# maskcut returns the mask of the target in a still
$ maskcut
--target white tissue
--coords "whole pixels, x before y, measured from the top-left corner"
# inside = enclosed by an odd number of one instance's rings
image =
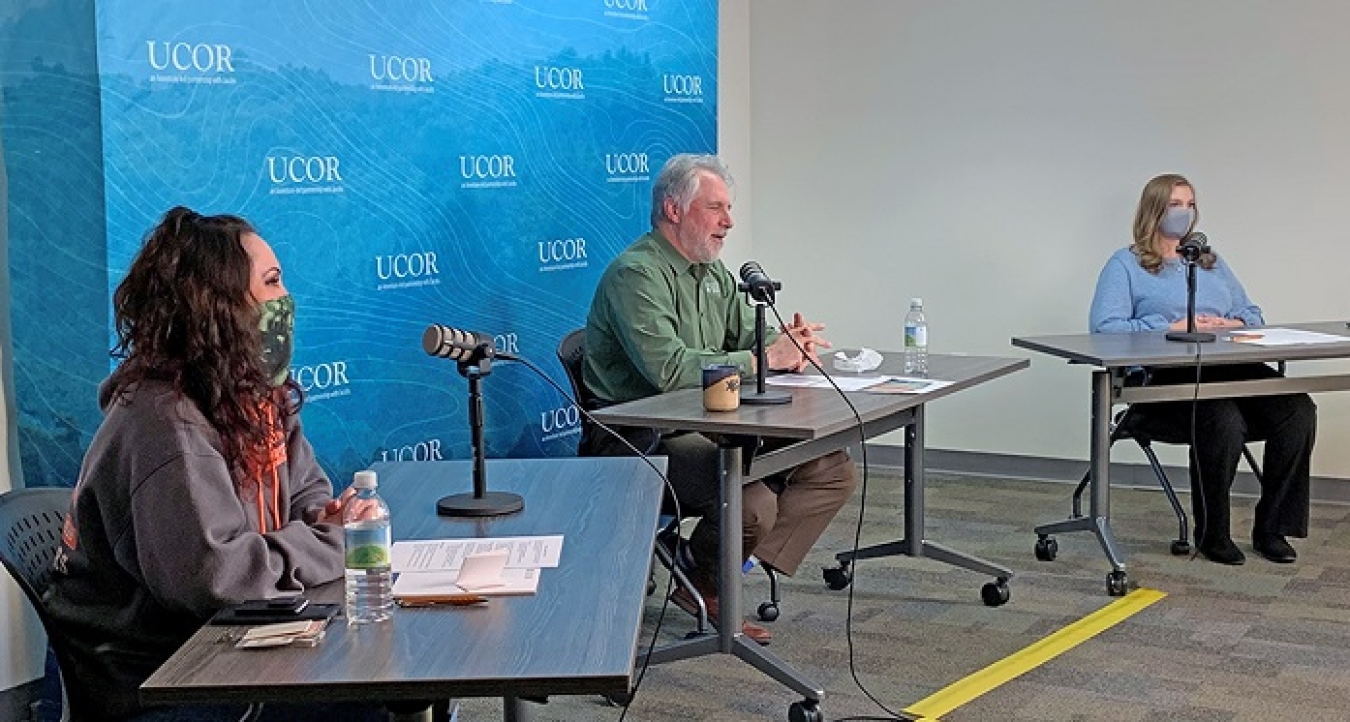
[[[856,356],[850,357],[843,351],[835,352],[833,364],[835,370],[859,373],[873,370],[879,367],[883,359],[882,355],[873,349],[862,347]]]

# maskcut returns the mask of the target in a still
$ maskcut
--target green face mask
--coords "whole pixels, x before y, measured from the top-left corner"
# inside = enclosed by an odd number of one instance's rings
[[[294,325],[294,299],[289,295],[261,303],[260,329],[262,340],[262,370],[273,386],[281,386],[288,376],[293,349]]]

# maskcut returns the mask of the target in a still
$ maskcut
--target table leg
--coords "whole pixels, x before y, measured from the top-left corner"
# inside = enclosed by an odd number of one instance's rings
[[[684,640],[654,650],[646,661],[657,664],[719,653],[731,654],[799,693],[812,703],[822,700],[825,692],[818,684],[810,681],[778,657],[743,635],[741,629],[743,614],[741,605],[742,591],[742,451],[735,439],[725,439],[719,443],[719,473],[721,493],[720,512],[719,624],[717,635]]]
[[[1107,579],[1108,592],[1114,595],[1125,594],[1127,583],[1125,556],[1115,540],[1110,521],[1110,431],[1112,400],[1110,371],[1098,370],[1092,374],[1090,461],[1089,479],[1090,487],[1090,500],[1089,515],[1037,526],[1035,531],[1039,538],[1037,545],[1037,557],[1046,560],[1053,559],[1058,547],[1050,535],[1080,531],[1093,531],[1113,568]]]
[[[905,427],[905,456],[904,479],[905,496],[904,525],[905,537],[901,540],[836,554],[836,559],[844,566],[858,559],[875,558],[902,554],[917,557],[923,557],[996,577],[993,587],[982,591],[986,602],[994,607],[1007,601],[1006,582],[1012,578],[1013,572],[1008,568],[924,539],[926,474],[924,456],[925,439],[924,406],[914,408],[914,420]]]
[[[508,696],[503,698],[503,716],[504,722],[529,722],[535,718],[534,709],[537,703],[530,702],[517,697]]]
[[[1092,434],[1090,455],[1092,471],[1090,502],[1090,514],[1094,520],[1094,530],[1103,549],[1111,563],[1114,571],[1123,573],[1125,569],[1125,558],[1115,541],[1110,522],[1110,431],[1112,400],[1111,389],[1111,375],[1106,371],[1095,371],[1093,375],[1092,400]]]
[[[432,706],[431,702],[391,702],[386,704],[391,722],[433,722]]]

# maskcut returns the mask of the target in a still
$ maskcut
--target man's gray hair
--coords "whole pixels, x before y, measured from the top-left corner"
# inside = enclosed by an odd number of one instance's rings
[[[654,228],[665,218],[664,203],[667,199],[673,200],[682,213],[687,211],[699,189],[700,173],[707,172],[717,176],[730,188],[734,185],[728,170],[716,155],[706,154],[679,154],[670,158],[661,169],[654,184],[652,194],[651,224]]]

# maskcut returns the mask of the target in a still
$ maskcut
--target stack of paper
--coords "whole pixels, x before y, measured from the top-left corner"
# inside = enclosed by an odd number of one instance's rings
[[[1232,331],[1224,337],[1228,340],[1265,346],[1344,343],[1350,340],[1344,336],[1293,329],[1274,327]]]
[[[864,391],[871,393],[896,394],[918,394],[930,392],[950,385],[954,382],[925,378],[874,375],[868,376],[838,375],[832,377],[834,385],[824,376],[809,374],[781,374],[766,378],[766,383],[771,385],[804,388],[832,388],[837,385],[840,390],[847,392]]]
[[[392,570],[397,574],[393,587],[394,597],[400,601],[443,600],[452,604],[459,600],[468,603],[472,597],[532,594],[537,591],[541,568],[558,567],[563,539],[561,535],[550,536],[471,539],[451,539],[395,542],[392,548]]]

